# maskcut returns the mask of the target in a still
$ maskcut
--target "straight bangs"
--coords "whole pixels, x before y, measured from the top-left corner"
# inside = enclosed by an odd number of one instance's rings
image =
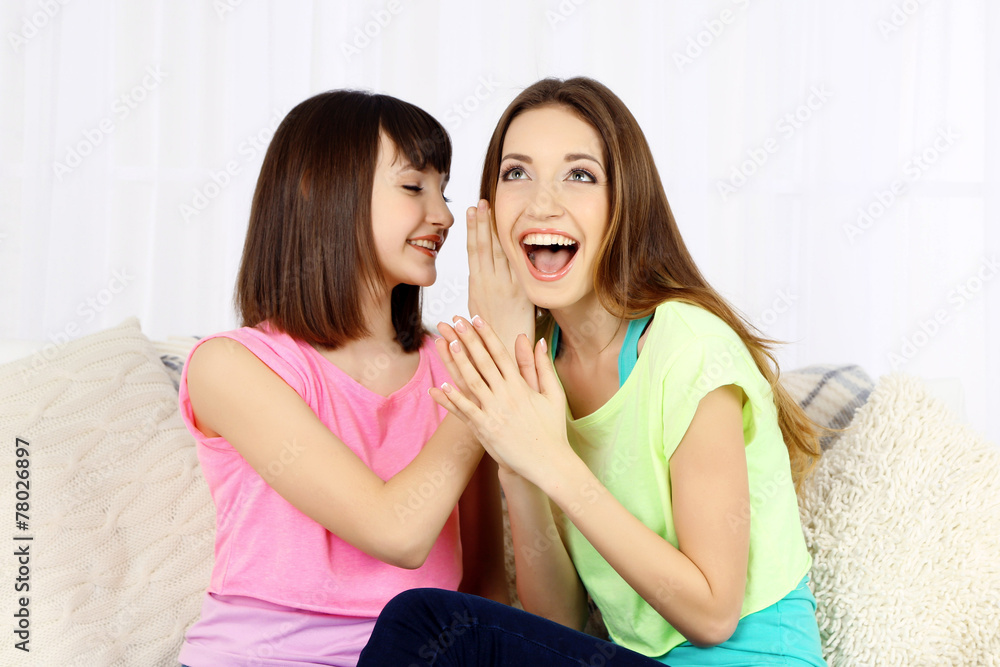
[[[437,120],[421,109],[393,98],[384,96],[380,98],[379,123],[381,128],[396,146],[397,160],[403,158],[416,169],[421,171],[430,168],[444,175],[449,175],[452,156],[452,147],[449,136],[444,128]]]

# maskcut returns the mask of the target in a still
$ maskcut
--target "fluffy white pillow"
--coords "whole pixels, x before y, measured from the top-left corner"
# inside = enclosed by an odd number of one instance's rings
[[[963,425],[915,378],[897,375],[882,378],[838,444],[826,452],[800,495],[801,519],[814,564],[811,574],[825,656],[831,665],[1000,665],[1000,449]]]
[[[31,536],[32,541],[6,541],[5,551],[29,544],[30,591],[0,596],[7,624],[20,607],[18,597],[30,598],[30,654],[14,649],[9,632],[1,653],[21,665],[174,665],[186,627],[197,617],[212,565],[214,509],[199,468],[193,440],[179,417],[176,391],[158,356],[133,317],[115,327],[0,367],[0,475],[4,508],[9,512],[8,535]],[[30,489],[28,530],[17,530],[14,523],[16,467],[15,438],[27,440]],[[18,559],[10,556],[0,558],[3,582],[13,583]]]

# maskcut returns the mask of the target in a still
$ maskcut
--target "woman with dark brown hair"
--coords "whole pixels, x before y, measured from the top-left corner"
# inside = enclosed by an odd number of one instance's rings
[[[448,592],[417,590],[400,595],[386,607],[359,664],[519,664],[824,665],[808,578],[811,562],[799,522],[795,488],[819,455],[813,426],[781,386],[769,345],[702,277],[680,237],[646,140],[629,110],[610,90],[592,79],[542,80],[522,92],[502,115],[488,148],[474,225],[496,233],[479,232],[480,255],[496,257],[492,278],[499,286],[514,281],[539,311],[537,344],[520,334],[510,355],[506,338],[489,324],[497,309],[439,328],[449,343],[446,365],[467,387],[445,385],[431,392],[437,401],[468,424],[497,463],[510,514],[519,596],[528,614]],[[575,632],[586,622],[588,592],[602,612],[612,643]],[[465,617],[459,633],[449,622]]]
[[[435,404],[426,390],[450,378],[420,320],[420,288],[436,280],[435,260],[453,222],[445,197],[452,149],[446,130],[423,110],[392,97],[353,91],[331,91],[298,104],[281,123],[267,151],[255,191],[236,292],[242,328],[202,339],[190,354],[180,385],[182,415],[197,441],[198,456],[217,509],[215,563],[200,619],[188,630],[179,660],[192,667],[224,665],[354,665],[384,604],[400,591],[425,585],[506,599],[496,469],[483,451],[464,423]]]

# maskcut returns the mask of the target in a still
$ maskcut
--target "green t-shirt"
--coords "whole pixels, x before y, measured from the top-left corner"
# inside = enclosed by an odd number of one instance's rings
[[[567,411],[569,441],[577,453],[614,496],[643,523],[677,548],[678,542],[672,518],[670,460],[692,420],[701,399],[712,390],[725,385],[738,385],[744,392],[743,422],[749,478],[751,527],[747,583],[741,618],[774,604],[796,587],[809,570],[812,561],[804,542],[787,450],[779,426],[771,389],[737,334],[718,317],[699,307],[679,302],[666,302],[657,308],[638,362],[616,394],[596,412],[575,421]],[[567,518],[566,523],[567,547],[582,581],[600,609],[612,639],[620,645],[655,658],[687,640],[629,586]],[[746,521],[746,516],[733,516],[730,521]],[[667,584],[661,594],[671,594]]]

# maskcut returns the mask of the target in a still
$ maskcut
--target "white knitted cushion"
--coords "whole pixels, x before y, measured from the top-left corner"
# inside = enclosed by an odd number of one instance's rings
[[[897,375],[882,378],[837,446],[825,452],[813,477],[807,481],[800,496],[802,523],[814,563],[811,574],[826,659],[832,665],[907,665],[1000,665],[1000,449],[963,425],[915,378]]]
[[[8,629],[0,655],[2,665],[174,665],[186,627],[197,617],[212,565],[214,509],[198,464],[193,440],[179,417],[176,391],[160,360],[133,317],[116,327],[0,367],[0,475],[4,510],[8,517],[4,553],[24,544],[30,545],[30,592],[16,594],[30,597],[30,654],[12,648],[15,638]],[[28,530],[17,530],[14,523],[15,441],[19,437],[29,442],[30,500]],[[0,558],[5,593],[0,599],[7,627],[18,606],[12,587],[17,560],[10,555]],[[13,542],[10,535],[34,537],[32,541]]]

